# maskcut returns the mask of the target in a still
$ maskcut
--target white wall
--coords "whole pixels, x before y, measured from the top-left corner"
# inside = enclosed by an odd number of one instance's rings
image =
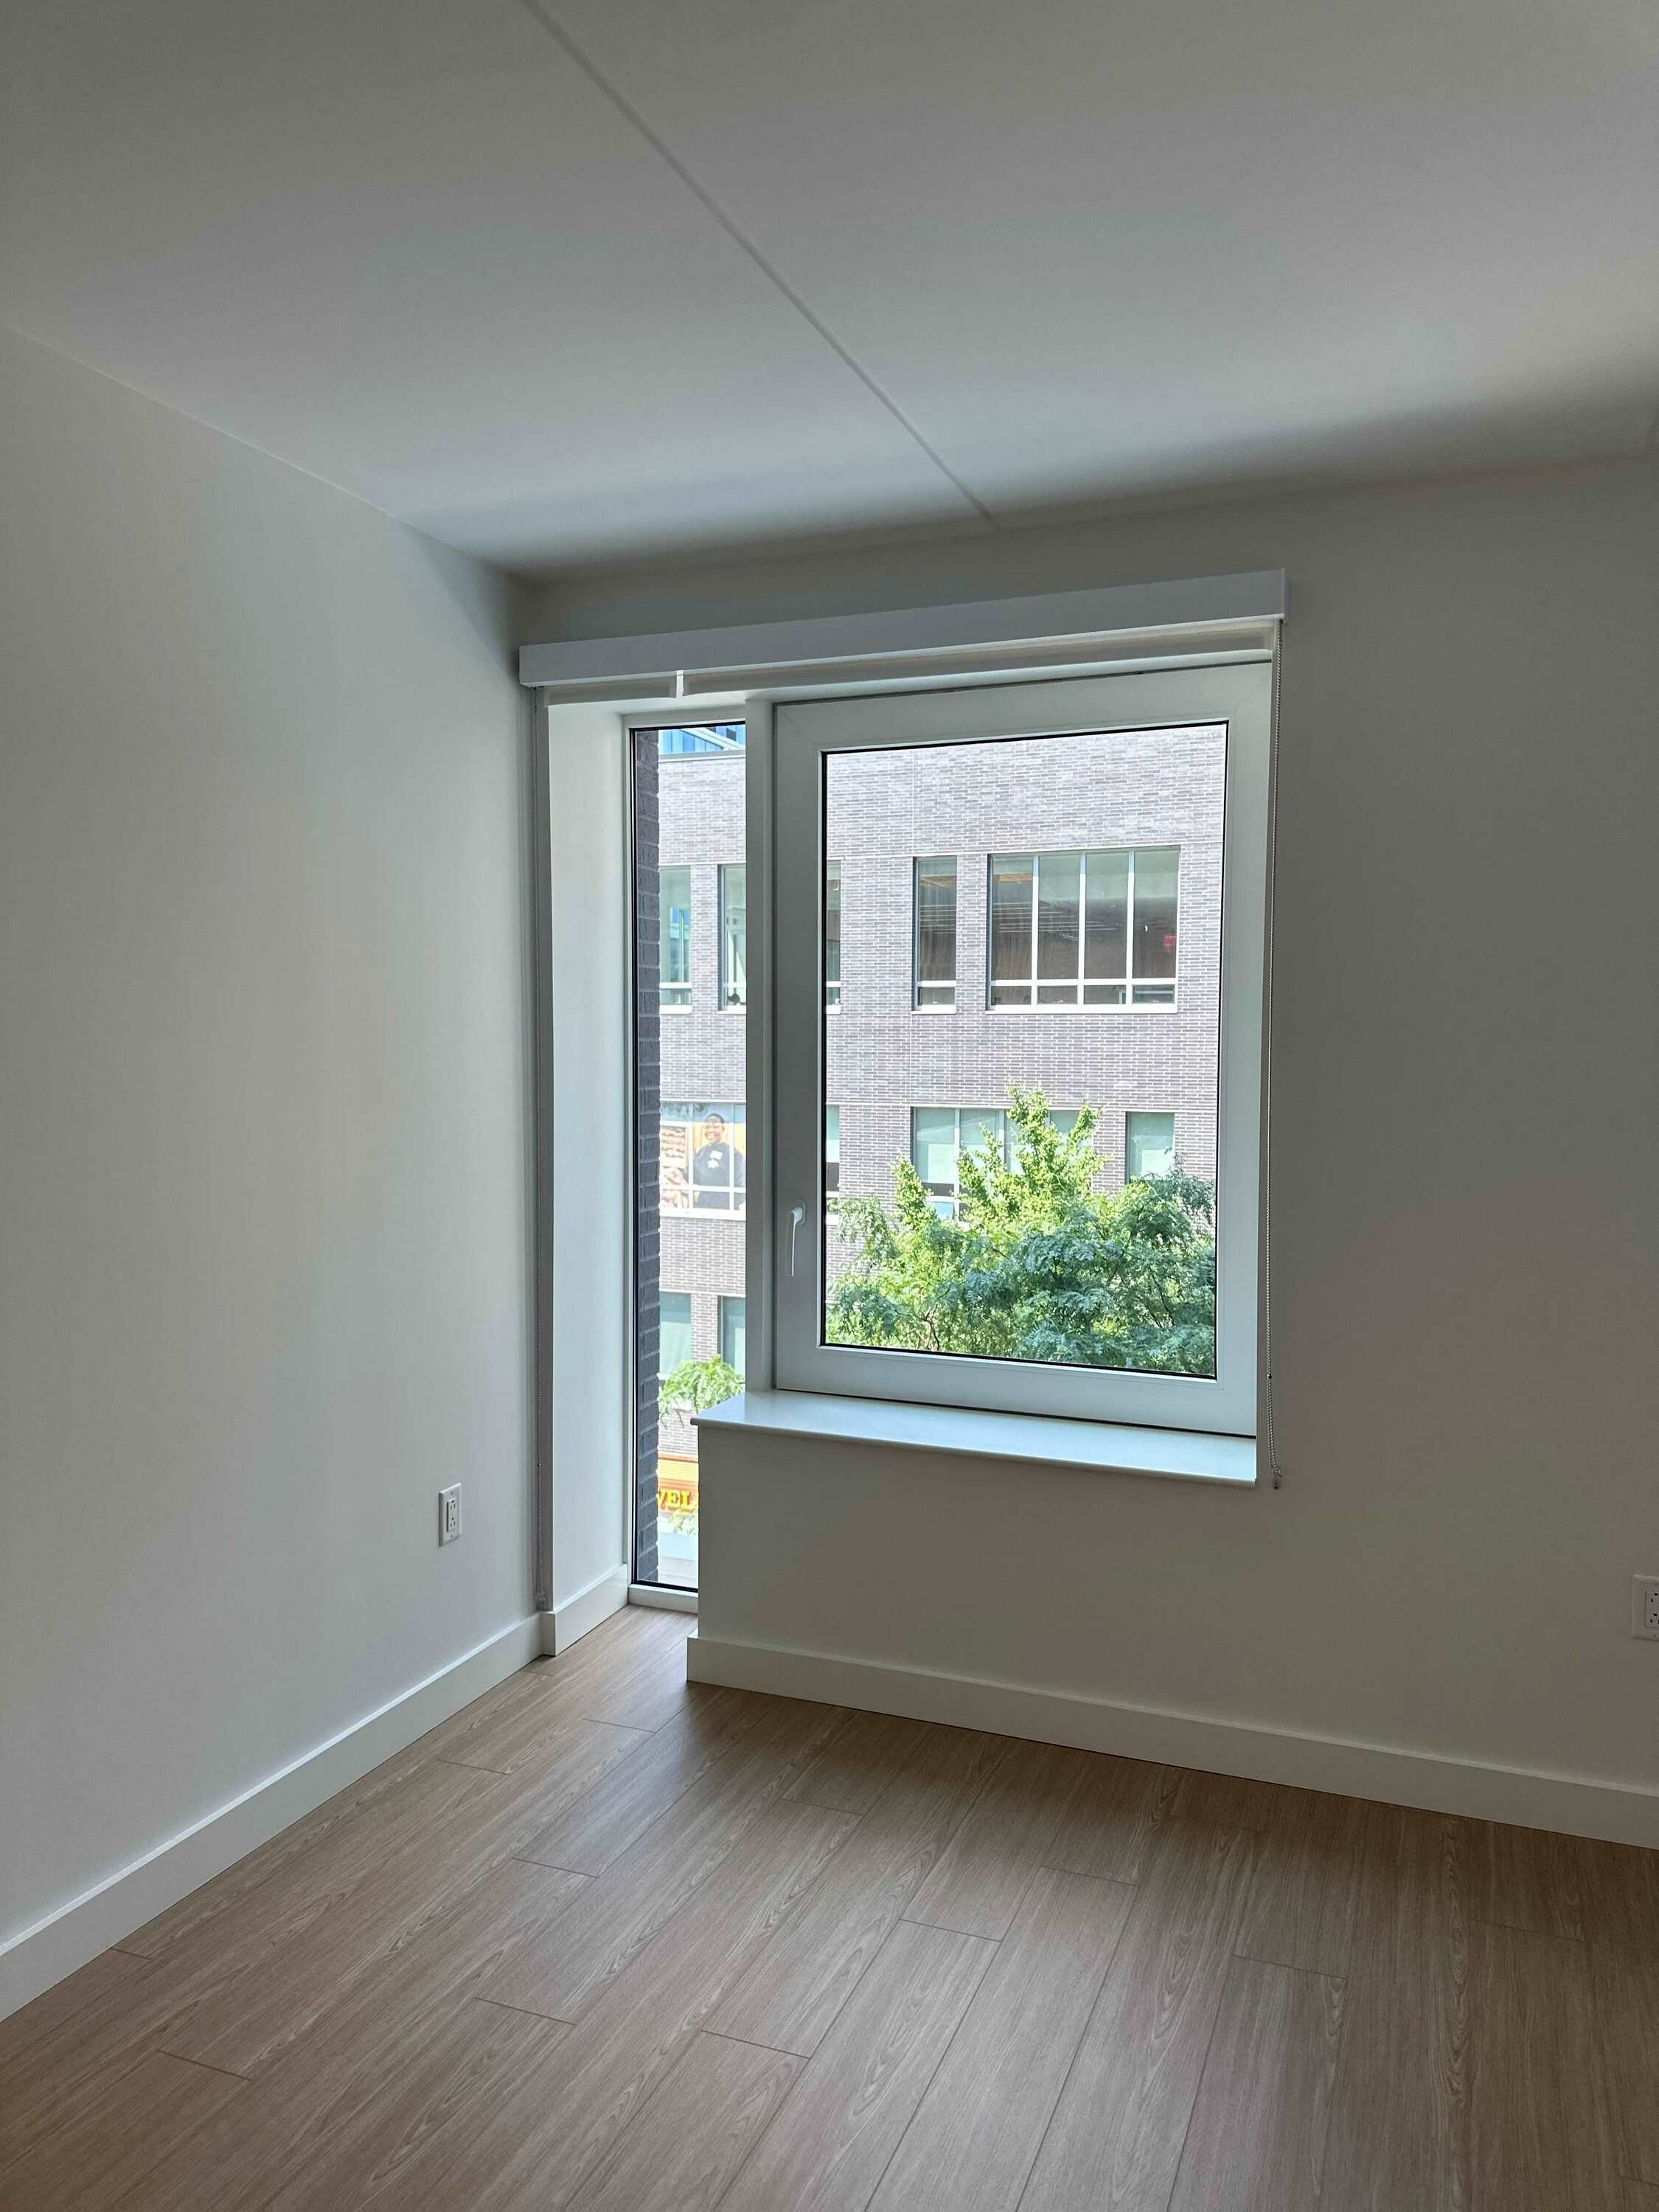
[[[629,883],[624,747],[616,713],[595,708],[557,708],[544,718],[549,753],[549,846],[551,896],[552,1030],[548,1133],[553,1148],[551,1277],[552,1607],[559,1649],[625,1598],[628,1580],[629,1148],[627,942]]]
[[[8,335],[0,520],[0,1942],[531,1611],[525,713],[510,660],[510,598],[499,578],[329,488]],[[435,1492],[465,1483],[465,1537],[438,1551]]]
[[[1293,595],[1283,656],[1273,1114],[1274,1334],[1284,1490],[1246,1493],[822,1445],[787,1448],[705,1431],[702,1634],[872,1660],[1654,1790],[1659,1784],[1659,1645],[1630,1637],[1631,1576],[1659,1572],[1659,1019],[1655,1018],[1659,910],[1659,512],[1653,468],[1638,465],[1133,516],[1116,523],[573,580],[532,615],[526,635],[596,635],[1283,565]]]

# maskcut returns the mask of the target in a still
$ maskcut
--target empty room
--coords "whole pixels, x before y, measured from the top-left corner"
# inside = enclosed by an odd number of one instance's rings
[[[1659,17],[1650,0],[17,0],[0,40],[0,2212],[1659,2212]]]

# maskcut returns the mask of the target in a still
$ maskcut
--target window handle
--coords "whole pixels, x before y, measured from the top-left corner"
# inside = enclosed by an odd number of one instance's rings
[[[792,1206],[790,1212],[790,1251],[789,1271],[792,1277],[796,1273],[797,1235],[805,1218],[805,1209],[803,1204],[797,1203]]]

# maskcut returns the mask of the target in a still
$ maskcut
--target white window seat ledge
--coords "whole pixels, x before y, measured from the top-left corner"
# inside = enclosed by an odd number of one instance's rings
[[[891,1447],[935,1453],[1165,1478],[1235,1487],[1253,1487],[1258,1477],[1258,1443],[1251,1437],[783,1390],[745,1391],[694,1417],[698,1428]]]

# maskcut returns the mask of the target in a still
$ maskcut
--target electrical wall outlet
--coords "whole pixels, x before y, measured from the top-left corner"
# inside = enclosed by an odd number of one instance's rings
[[[439,1493],[439,1542],[441,1547],[457,1540],[461,1534],[461,1487],[458,1484],[441,1490]]]
[[[1659,1577],[1634,1577],[1632,1613],[1632,1634],[1636,1637],[1659,1640]]]

